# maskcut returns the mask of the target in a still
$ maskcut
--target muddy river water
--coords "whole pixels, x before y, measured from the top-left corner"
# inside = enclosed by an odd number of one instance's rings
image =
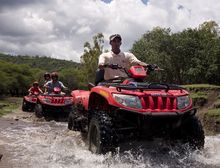
[[[124,147],[119,148],[117,153],[113,155],[109,153],[105,155],[100,155],[92,154],[88,149],[86,139],[82,138],[81,133],[67,130],[67,123],[51,121],[49,122],[16,122],[4,127],[0,127],[0,146],[4,146],[5,151],[8,153],[8,162],[10,162],[10,166],[14,168],[89,168],[106,168],[110,167],[119,168],[161,168],[196,167],[200,168],[204,167],[220,167],[220,135],[214,136],[206,136],[205,141],[205,147],[203,151],[190,151],[187,147],[181,147],[181,151],[178,147],[172,147],[159,141],[138,142],[133,144],[124,144]],[[133,149],[130,148],[126,149],[128,145],[133,145]],[[0,168],[4,166],[0,162]],[[3,152],[3,157],[5,157]]]

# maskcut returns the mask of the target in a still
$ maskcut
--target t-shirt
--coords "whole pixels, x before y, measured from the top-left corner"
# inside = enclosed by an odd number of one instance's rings
[[[57,87],[61,88],[59,89],[65,88],[65,87],[61,81],[57,81],[53,82],[54,81],[48,81],[45,85],[49,87],[48,90],[47,88],[48,93],[52,93],[54,88]]]
[[[111,50],[110,52],[104,53],[99,56],[99,60],[98,65],[111,64],[118,64],[118,65],[123,67],[127,69],[129,69],[131,65],[136,65],[141,62],[141,61],[136,58],[132,53],[126,52],[121,52],[118,54],[114,54]],[[105,72],[104,77],[105,80],[113,79],[117,77],[127,77],[127,75],[124,71],[123,69],[117,69],[105,68]]]
[[[40,88],[38,86],[37,88],[32,86],[29,90],[30,93],[31,91],[32,95],[35,91],[36,92],[40,93]]]

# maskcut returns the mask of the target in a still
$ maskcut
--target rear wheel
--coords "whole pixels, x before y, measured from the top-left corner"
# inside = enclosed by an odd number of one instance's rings
[[[40,104],[36,104],[35,107],[35,113],[36,117],[41,118],[43,117],[43,112],[42,105]]]
[[[92,115],[89,126],[88,138],[89,142],[89,150],[93,153],[102,154],[100,153],[105,153],[114,149],[114,146],[117,144],[114,144],[114,140],[113,127],[111,119],[108,114],[107,114],[103,112],[99,112]]]

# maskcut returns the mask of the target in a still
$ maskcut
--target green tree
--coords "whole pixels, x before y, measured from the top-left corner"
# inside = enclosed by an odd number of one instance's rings
[[[99,33],[93,37],[93,44],[91,44],[88,42],[87,41],[84,45],[84,52],[82,56],[81,57],[81,61],[83,68],[83,70],[82,75],[85,76],[85,81],[92,81],[92,83],[95,79],[95,74],[98,64],[98,58],[99,56],[103,51],[104,37],[102,33]]]
[[[149,64],[156,64],[165,69],[167,73],[162,73],[161,75],[157,74],[152,74],[150,75],[148,80],[152,80],[163,81],[169,79],[170,76],[174,76],[171,74],[173,73],[172,68],[170,63],[171,61],[170,53],[171,55],[172,42],[170,38],[170,29],[165,29],[157,27],[150,31],[146,32],[142,37],[142,38],[134,43],[132,48],[131,51],[135,55],[141,60]]]
[[[205,22],[198,27],[194,29],[190,28],[186,29],[181,32],[171,33],[170,29],[156,28],[144,34],[141,39],[135,42],[133,46],[131,51],[139,58],[144,61],[148,63],[156,63],[161,67],[165,69],[164,73],[160,76],[159,81],[166,81],[170,83],[184,84],[193,83],[203,83],[220,84],[220,78],[219,74],[220,70],[220,47],[219,28],[217,24],[213,21]],[[157,78],[153,77],[154,81]]]

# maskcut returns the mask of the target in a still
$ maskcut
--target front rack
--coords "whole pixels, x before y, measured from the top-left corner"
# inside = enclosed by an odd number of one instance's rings
[[[111,87],[109,86],[116,87],[117,91],[119,91],[119,93],[122,89],[127,90],[138,90],[142,91],[147,90],[165,90],[167,92],[170,90],[181,90],[186,89],[178,85],[174,84],[158,83],[144,83],[132,82],[128,84],[111,83],[105,83],[104,86]]]

